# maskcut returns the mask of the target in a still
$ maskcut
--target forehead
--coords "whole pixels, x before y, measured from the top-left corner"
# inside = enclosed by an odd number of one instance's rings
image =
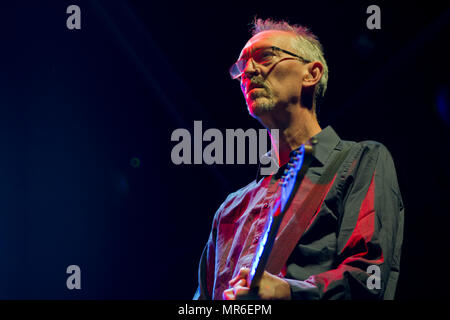
[[[278,30],[270,30],[264,31],[259,33],[254,36],[248,41],[244,47],[241,52],[240,57],[252,50],[258,48],[268,46],[275,46],[280,47],[287,50],[292,50],[292,40],[295,39],[295,35],[291,32]]]

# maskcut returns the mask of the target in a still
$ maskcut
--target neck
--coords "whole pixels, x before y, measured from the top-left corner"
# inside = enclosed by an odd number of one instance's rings
[[[270,129],[279,129],[279,144],[277,149],[274,143],[273,143],[275,151],[278,151],[279,165],[281,166],[289,161],[289,156],[291,151],[299,147],[322,130],[314,113],[305,108],[301,108],[298,112],[289,114],[283,121],[276,121],[276,119],[272,119],[266,127]]]

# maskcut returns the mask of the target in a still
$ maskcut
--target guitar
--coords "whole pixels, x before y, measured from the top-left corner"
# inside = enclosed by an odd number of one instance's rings
[[[255,296],[259,289],[259,285],[271,252],[280,226],[284,216],[288,209],[310,165],[314,152],[314,147],[317,141],[314,137],[312,139],[294,151],[280,180],[281,191],[281,195],[276,201],[269,212],[269,216],[265,226],[264,231],[259,243],[254,257],[252,263],[247,281],[247,285],[250,289],[251,295]]]

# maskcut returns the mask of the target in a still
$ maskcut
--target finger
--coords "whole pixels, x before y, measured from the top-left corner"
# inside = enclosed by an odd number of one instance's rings
[[[248,276],[249,278],[250,269],[245,267],[240,269],[240,273],[239,274],[242,279],[245,279],[245,285],[243,286],[247,286]]]
[[[226,300],[235,300],[236,298],[234,293],[234,289],[233,288],[229,288],[231,289],[224,290],[223,295],[223,299]]]
[[[243,297],[247,295],[249,295],[248,294],[250,290],[249,288],[240,286],[235,286],[234,289],[234,298],[235,300]]]
[[[242,276],[240,271],[239,274],[235,277],[229,281],[229,286],[232,287],[236,285],[237,283],[238,282],[243,279],[246,279],[246,276]]]
[[[234,287],[247,287],[247,283],[246,279],[240,279],[235,285]]]
[[[228,282],[229,286],[232,287],[241,279],[239,273],[237,276],[232,279]]]
[[[241,268],[239,274],[241,277],[242,278],[247,278],[248,275],[250,271],[250,269],[246,267],[242,267],[244,268]]]
[[[250,269],[245,267],[242,267],[239,272],[234,278],[229,281],[229,286],[231,287],[235,286],[237,282],[241,279],[245,279],[247,280],[248,275],[250,271]]]

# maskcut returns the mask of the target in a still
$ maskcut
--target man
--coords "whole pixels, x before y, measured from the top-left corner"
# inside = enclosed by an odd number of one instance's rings
[[[265,270],[256,295],[262,299],[393,299],[396,288],[403,232],[403,219],[404,211],[393,162],[389,152],[382,144],[373,141],[355,142],[341,140],[331,127],[320,129],[316,114],[316,106],[327,89],[328,69],[320,43],[310,31],[303,27],[286,23],[259,19],[254,22],[253,36],[244,47],[237,61],[230,70],[231,76],[239,80],[250,114],[261,122],[265,128],[279,130],[279,148],[274,150],[277,154],[281,172],[294,151],[314,136],[317,141],[314,157],[298,192],[291,208],[291,218],[303,214],[302,207],[308,191],[316,184],[338,154],[346,150],[345,157],[331,182],[325,186],[326,192],[318,209],[280,271],[275,275]],[[271,176],[258,176],[256,180],[228,197],[215,214],[211,234],[201,257],[199,271],[199,286],[193,299],[238,299],[251,297],[247,283],[250,266],[270,210],[270,205],[279,195],[276,190],[280,179],[279,172]],[[284,219],[275,244],[282,247],[283,230],[288,230]]]

